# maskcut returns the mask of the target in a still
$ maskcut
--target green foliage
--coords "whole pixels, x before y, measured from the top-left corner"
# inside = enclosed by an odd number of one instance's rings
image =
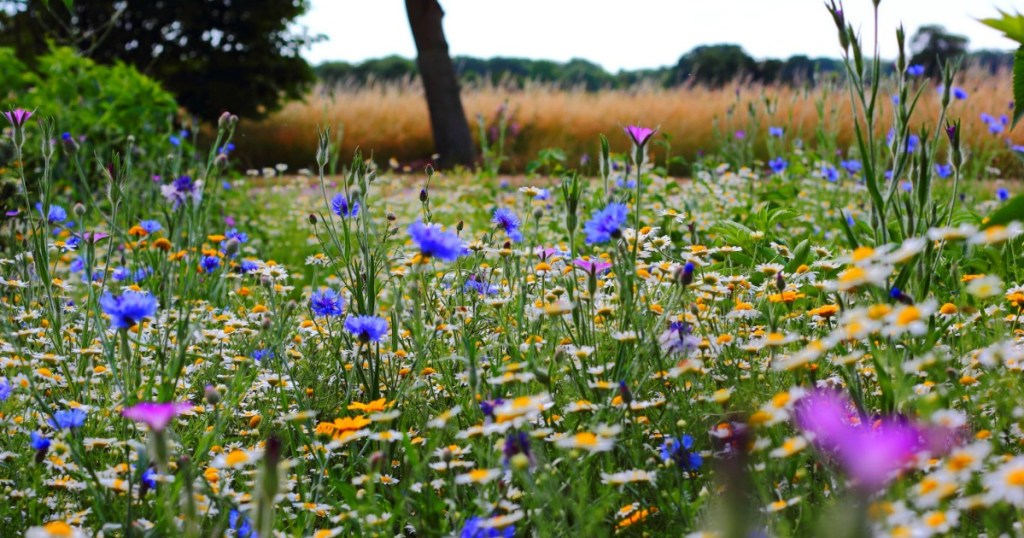
[[[1010,14],[1001,10],[998,10],[1002,17],[1000,18],[990,18],[980,19],[980,22],[992,28],[1002,32],[1006,37],[1019,43],[1024,44],[1024,16],[1019,13]]]
[[[244,117],[260,117],[279,108],[285,100],[303,98],[315,79],[312,70],[298,52],[317,39],[294,30],[292,22],[307,10],[307,1],[248,0],[241,6],[230,0],[159,0],[144,2],[121,2],[113,0],[77,0],[70,6],[42,0],[0,0],[0,45],[14,46],[23,61],[31,65],[50,49],[49,42],[70,46],[99,63],[113,65],[120,61],[132,65],[163,84],[189,111],[207,120],[214,120],[226,109]]]
[[[55,117],[59,131],[71,133],[74,137],[85,136],[92,144],[122,145],[130,134],[148,147],[150,142],[164,137],[168,132],[177,107],[173,97],[156,82],[123,63],[106,66],[80,56],[68,48],[58,48],[38,59],[38,72],[23,73],[20,78],[27,92],[3,103],[5,108],[15,105],[36,110],[37,114]],[[8,87],[10,79],[5,78],[1,83]],[[4,67],[0,67],[0,75],[6,75]],[[9,52],[3,58],[10,58],[9,49],[1,49]],[[69,110],[74,110],[75,114],[64,114]]]

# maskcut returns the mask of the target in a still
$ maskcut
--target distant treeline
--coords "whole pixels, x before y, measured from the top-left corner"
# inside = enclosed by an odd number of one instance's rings
[[[779,83],[793,85],[812,84],[823,76],[842,75],[844,68],[840,59],[811,57],[797,55],[784,60],[778,59],[755,60],[738,45],[722,44],[699,46],[682,56],[676,65],[649,69],[627,70],[611,73],[594,63],[583,59],[575,59],[562,63],[548,60],[496,57],[488,59],[462,56],[452,58],[463,83],[521,84],[527,81],[546,83],[565,88],[584,88],[591,91],[607,88],[626,88],[642,82],[668,87],[684,84],[701,84],[716,87],[737,79],[760,83]],[[343,83],[360,85],[372,81],[397,81],[414,78],[417,74],[416,61],[395,55],[354,64],[346,62],[325,62],[314,68],[321,81],[327,84]],[[1012,67],[1012,52],[983,50],[964,54],[965,65],[977,66],[994,72]],[[935,58],[919,53],[913,58],[925,66],[929,75],[935,75],[939,65]]]

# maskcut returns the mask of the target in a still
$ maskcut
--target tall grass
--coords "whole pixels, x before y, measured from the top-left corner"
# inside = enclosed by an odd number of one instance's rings
[[[812,87],[767,86],[738,82],[719,90],[695,85],[668,89],[645,84],[631,89],[594,92],[561,89],[539,83],[516,88],[494,85],[464,87],[463,100],[469,122],[475,122],[478,114],[492,119],[498,107],[507,101],[519,132],[510,145],[511,158],[506,171],[519,171],[544,148],[563,148],[573,163],[585,154],[595,157],[597,135],[615,130],[615,125],[633,123],[660,125],[660,133],[671,136],[671,152],[690,160],[740,130],[760,141],[770,125],[786,126],[788,137],[800,137],[812,143],[816,127],[823,121],[828,132],[836,134],[840,149],[849,146],[852,134],[849,97],[842,84],[828,82]],[[421,85],[416,80],[397,83],[374,83],[367,86],[344,85],[318,88],[303,102],[292,103],[262,122],[243,122],[240,126],[242,158],[254,167],[286,162],[294,167],[312,165],[318,125],[344,126],[343,154],[350,154],[357,146],[383,162],[395,157],[401,164],[426,160],[433,151],[428,112]],[[1011,98],[1009,74],[992,74],[980,69],[971,69],[958,77],[958,85],[969,93],[969,98],[952,104],[952,118],[963,118],[965,145],[977,152],[1006,145],[1007,133],[993,137],[978,116],[984,112],[997,116],[1008,112]],[[937,92],[925,91],[912,127],[935,124],[939,109]],[[890,123],[892,107],[886,102],[882,124]],[[1008,136],[1016,144],[1024,141],[1019,131]],[[923,78],[917,84],[936,84]],[[656,158],[661,159],[663,149],[657,149]],[[759,133],[750,132],[754,124]],[[765,156],[760,143],[759,154]]]

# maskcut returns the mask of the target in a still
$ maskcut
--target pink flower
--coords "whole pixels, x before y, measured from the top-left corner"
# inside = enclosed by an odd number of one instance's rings
[[[97,243],[109,237],[109,234],[101,232],[85,232],[81,234],[75,234],[77,235],[87,242],[92,243]]]
[[[941,439],[937,442],[937,437],[948,439],[948,432],[939,433],[930,428],[920,426],[908,419],[897,415],[869,421],[866,417],[862,417],[843,394],[832,391],[818,391],[801,399],[796,406],[795,421],[800,428],[813,436],[813,442],[820,451],[832,457],[861,490],[872,493],[878,490],[915,460],[919,452],[931,450],[938,452],[945,448]]]
[[[632,125],[625,128],[624,130],[638,147],[643,147],[656,132],[657,130],[634,125]]]
[[[590,274],[596,275],[602,273],[610,268],[612,264],[608,262],[597,262],[581,259],[577,259],[573,262],[576,267],[578,267]]]
[[[171,419],[178,415],[183,413],[191,408],[190,404],[182,402],[170,402],[166,403],[146,402],[141,402],[133,406],[122,410],[122,415],[127,418],[135,421],[145,423],[154,431],[159,432],[164,430]]]
[[[19,108],[18,108],[12,111],[4,112],[4,115],[10,124],[16,129],[21,127],[30,119],[34,112]]]

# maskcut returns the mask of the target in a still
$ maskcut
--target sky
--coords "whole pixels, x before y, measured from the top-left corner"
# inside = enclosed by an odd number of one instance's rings
[[[794,55],[840,57],[836,28],[820,0],[439,0],[446,14],[443,23],[451,54],[484,57],[502,56],[565,61],[576,57],[590,60],[610,71],[674,65],[682,54],[701,44],[737,43],[755,58],[784,58]],[[303,54],[313,64],[329,60],[359,61],[395,54],[411,58],[416,57],[403,0],[311,0],[311,11],[298,22],[314,33],[329,37]],[[880,10],[880,44],[883,57],[896,57],[895,27],[902,21],[909,37],[921,25],[938,24],[969,38],[972,51],[980,48],[1012,49],[1013,43],[975,19],[997,15],[996,9],[1012,10],[1012,0],[882,0]],[[867,37],[873,36],[872,0],[844,0],[847,19]]]

